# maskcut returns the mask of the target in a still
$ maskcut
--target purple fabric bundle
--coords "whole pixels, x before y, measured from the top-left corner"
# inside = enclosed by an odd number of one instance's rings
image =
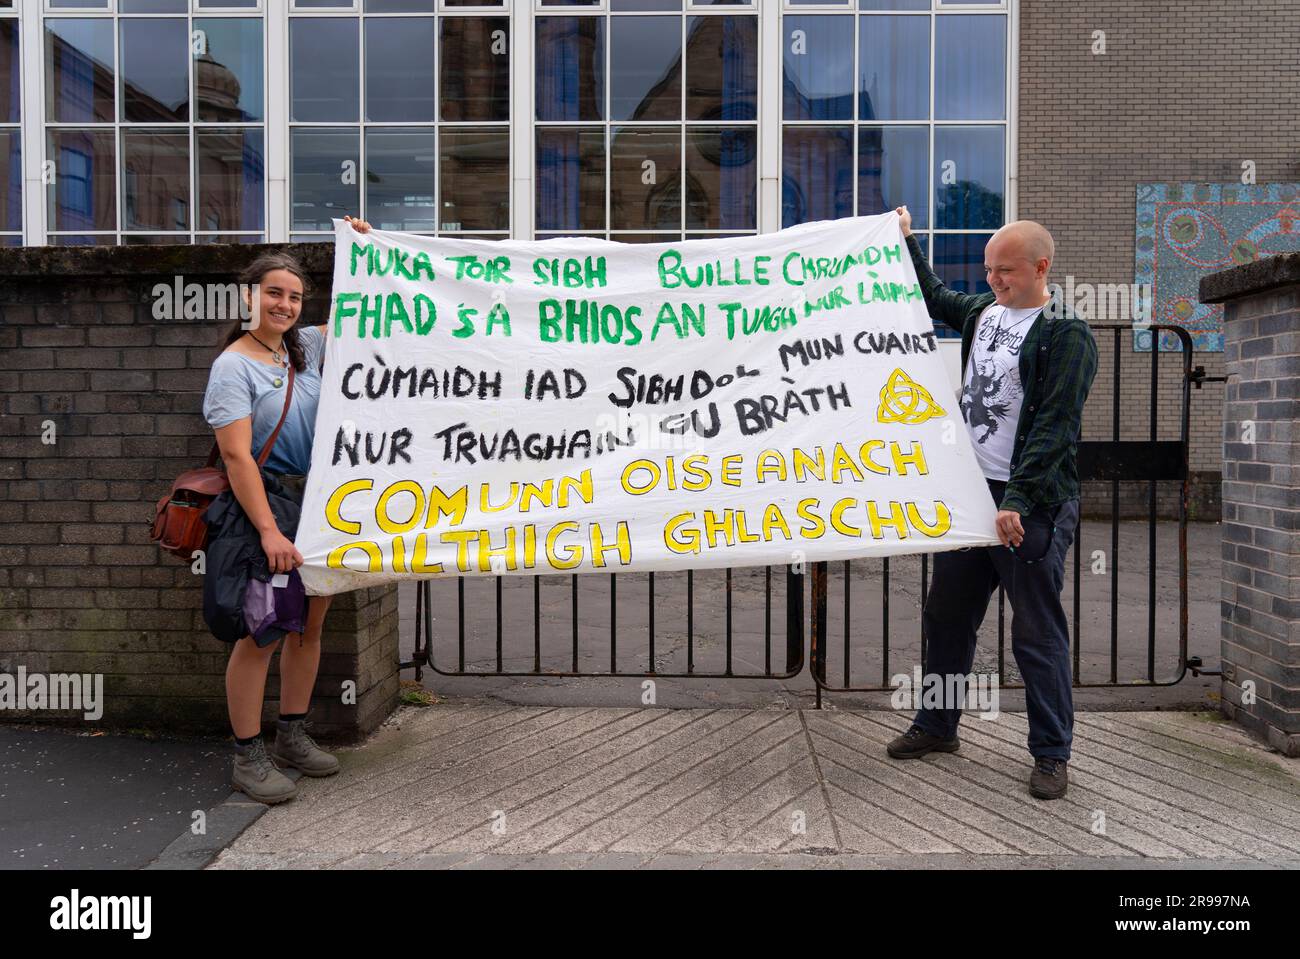
[[[255,576],[249,578],[244,599],[243,612],[249,634],[259,646],[266,645],[265,640],[273,641],[290,632],[302,632],[305,624],[306,593],[297,569],[289,573],[286,585],[276,588],[268,581],[263,581]]]

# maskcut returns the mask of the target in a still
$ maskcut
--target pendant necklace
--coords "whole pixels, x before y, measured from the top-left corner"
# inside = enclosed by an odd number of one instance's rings
[[[277,366],[282,365],[282,356],[279,350],[273,349],[259,339],[259,338],[249,330],[248,335],[265,348],[272,354],[273,359]],[[283,379],[278,376],[273,381],[273,385],[278,388],[283,384]],[[283,340],[280,346],[283,347]]]

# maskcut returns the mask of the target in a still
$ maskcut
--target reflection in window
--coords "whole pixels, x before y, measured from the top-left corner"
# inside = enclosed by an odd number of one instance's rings
[[[201,130],[196,131],[198,202],[197,227],[206,230],[259,230],[264,228],[265,153],[262,130],[258,128],[242,129]]]
[[[0,18],[0,123],[20,123],[21,83],[19,48],[19,24],[16,18]]]
[[[54,122],[112,122],[115,118],[114,26],[112,19],[58,19],[45,19],[45,54],[44,59],[47,120]]]
[[[757,17],[751,16],[693,16],[688,18],[686,97],[687,118],[693,120],[721,121],[754,120],[757,116],[757,79],[758,45]]]
[[[584,129],[541,128],[537,132],[536,165],[536,221],[538,230],[603,230],[605,226],[605,134],[603,128]]]
[[[610,119],[615,120],[679,120],[681,116],[681,23],[678,17],[616,17],[611,19],[610,92]]]
[[[441,21],[440,61],[441,65],[441,118],[446,121],[508,121],[510,115],[509,22],[507,18],[445,17]]]
[[[131,122],[183,122],[189,118],[189,76],[190,38],[187,20],[178,18],[147,18],[119,20],[121,60],[122,119]]]
[[[436,119],[434,95],[435,85],[435,22],[433,17],[406,17],[402,18],[367,18],[365,22],[365,65],[366,119],[370,121],[429,122]]]
[[[48,216],[51,230],[84,231],[114,230],[116,226],[116,182],[117,176],[114,134],[112,130],[76,130],[60,128],[49,130],[46,157],[55,159],[57,176],[47,188]]]
[[[366,132],[366,199],[367,219],[379,229],[415,232],[437,230],[437,216],[435,200],[436,145],[433,129],[370,129]]]
[[[930,53],[930,18],[909,16],[859,17],[860,45],[858,74],[859,120],[903,120],[926,119],[929,113]]]
[[[933,269],[946,286],[958,292],[978,294],[990,291],[984,268],[984,251],[991,234],[936,234],[933,239],[934,256],[931,261]]]
[[[757,128],[750,126],[734,128],[691,127],[688,131],[686,166],[686,225],[688,229],[711,230],[757,230]]]
[[[929,132],[926,126],[897,126],[880,128],[860,127],[858,143],[858,215],[875,215],[906,204],[912,215],[913,228],[919,230],[928,228],[928,168]]]
[[[358,129],[298,128],[291,131],[291,163],[293,190],[291,229],[333,231],[332,219],[351,214],[359,208],[359,191],[355,176],[359,170],[359,134]]]
[[[853,215],[853,184],[852,130],[848,128],[785,127],[783,139],[783,169],[782,226],[786,227],[805,222],[839,218]]]
[[[21,144],[20,132],[18,128],[0,129],[0,230],[17,231],[22,230],[22,183]]]
[[[249,122],[263,120],[262,20],[253,18],[195,18],[194,29],[202,39],[202,51],[194,57],[194,95],[197,119],[204,122]]]
[[[610,228],[625,230],[667,229],[677,231],[681,229],[681,203],[682,189],[681,166],[681,127],[659,129],[639,127],[624,127],[611,130]]]
[[[1004,212],[1005,146],[1005,128],[1001,126],[936,126],[934,137],[935,226],[940,229],[995,229],[1002,225]]]
[[[555,17],[539,17],[536,22],[536,107],[538,120],[598,120],[603,118],[604,86],[604,17]]]
[[[131,130],[124,130],[122,134],[123,168],[123,230],[184,230],[189,228],[189,139],[186,133]]]
[[[935,44],[935,119],[966,120],[999,120],[1005,118],[1006,60],[1006,17],[1000,16],[966,15],[937,17]]]
[[[459,128],[444,128],[441,134],[441,205],[439,230],[497,230],[509,228],[509,135],[507,130],[478,130]]]
[[[853,18],[848,16],[786,16],[784,20],[783,69],[783,115],[785,120],[852,120],[853,75]]]
[[[295,121],[356,122],[359,118],[358,20],[354,18],[294,18],[290,20],[291,119]]]

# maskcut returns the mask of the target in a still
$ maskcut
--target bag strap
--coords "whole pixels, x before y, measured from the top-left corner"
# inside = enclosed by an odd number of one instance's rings
[[[294,385],[295,370],[292,361],[288,365],[288,383],[285,404],[278,422],[264,445],[263,449],[257,460],[259,468],[263,466],[271,451],[285,419],[290,408]],[[214,441],[205,464],[208,468],[215,467],[220,452],[218,443]]]
[[[271,451],[289,410],[294,386],[294,368],[292,358],[288,365],[288,381],[285,404],[278,422],[264,446],[262,451],[257,460],[259,468],[263,466]]]

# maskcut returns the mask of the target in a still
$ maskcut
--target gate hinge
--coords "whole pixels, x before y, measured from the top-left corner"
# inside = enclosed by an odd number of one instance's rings
[[[1187,658],[1186,666],[1192,673],[1194,677],[1207,676],[1222,676],[1222,670],[1207,670],[1203,668],[1203,660],[1198,656]]]
[[[1198,365],[1191,370],[1187,375],[1189,380],[1198,390],[1202,388],[1203,384],[1209,382],[1226,382],[1227,376],[1207,376],[1204,365]]]

